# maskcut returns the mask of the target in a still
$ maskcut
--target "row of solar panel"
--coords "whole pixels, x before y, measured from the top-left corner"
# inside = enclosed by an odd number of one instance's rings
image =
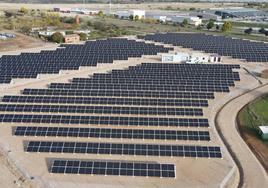
[[[67,97],[47,96],[5,96],[2,98],[2,102],[9,103],[44,103],[67,104],[89,104],[112,105],[116,105],[139,106],[167,106],[176,107],[180,106],[199,107],[208,107],[208,102],[207,100],[203,100],[175,99],[153,99],[147,98],[149,99],[135,98],[101,98],[73,97]]]
[[[232,56],[234,58],[244,59],[250,62],[268,62],[268,52],[267,54],[268,44],[261,42],[252,42],[248,40],[242,40],[234,39],[226,37],[221,37],[196,33],[166,33],[164,34],[157,34],[147,35],[144,37],[140,36],[140,38],[144,38],[146,40],[152,40],[156,42],[160,42],[168,44],[171,44],[175,46],[181,46],[187,48],[191,48],[195,50],[202,51],[210,53],[216,53],[220,55],[228,56]],[[262,55],[259,56],[255,56],[256,52]],[[242,48],[243,50],[243,54],[241,54]],[[239,57],[236,56],[240,53]]]
[[[208,131],[191,131],[187,130],[183,131],[167,130],[159,130],[129,129],[125,129],[91,128],[81,128],[59,127],[28,127],[23,126],[21,127],[15,127],[14,135],[19,136],[35,136],[35,137],[39,136],[48,137],[46,136],[55,137],[68,137],[101,138],[107,138],[130,139],[147,139],[156,140],[154,139],[161,140],[189,140],[208,141],[210,140],[210,136]]]
[[[147,85],[184,85],[182,84],[189,85],[223,85],[234,86],[234,81],[226,80],[217,81],[211,80],[186,80],[188,79],[176,80],[171,79],[163,80],[157,80],[159,79],[151,80],[143,80],[123,79],[104,79],[106,78],[100,79],[96,79],[93,77],[90,78],[75,78],[71,80],[71,83],[74,84],[80,84],[78,85],[85,84],[89,83],[87,84],[95,83],[100,84],[104,83],[109,84],[107,83],[120,84],[128,84]],[[51,85],[54,84],[53,82]]]
[[[97,161],[89,160],[91,161],[73,160],[53,160],[50,168],[50,172],[58,174],[58,173],[63,174],[81,174],[102,175],[125,176],[135,176],[152,177],[171,178],[175,178],[175,166],[172,164],[163,164],[143,162],[132,162],[124,161],[120,162],[116,161]]]
[[[121,144],[115,143],[101,143],[71,142],[67,142],[45,141],[28,141],[26,148],[26,152],[39,152],[62,153],[78,153],[97,154],[101,154],[132,155],[156,156],[177,157],[189,157],[212,158],[222,158],[220,147],[209,146],[179,145],[167,145],[145,144],[129,144],[125,143]]]
[[[111,63],[115,60],[125,60],[129,57],[140,57],[143,55],[155,55],[159,52],[167,52],[172,48],[165,48],[162,46],[158,46],[151,44],[147,44],[143,42],[138,42],[131,40],[121,40],[117,39],[121,42],[117,42],[117,40],[112,40],[112,42],[108,40],[103,41],[99,43],[97,42],[88,42],[84,45],[75,45],[71,47],[67,46],[62,49],[52,51],[37,53],[24,53],[17,56],[7,55],[0,57],[0,72],[2,76],[0,83],[6,83],[10,82],[12,78],[22,78],[29,77],[34,78],[40,73],[57,73],[61,70],[68,70],[77,69],[81,66],[96,66],[97,62],[102,63]],[[70,55],[75,54],[77,55]]]
[[[139,65],[135,66],[130,66],[129,69],[135,69],[141,67],[141,66],[146,68],[146,69],[150,68],[151,69],[170,69],[177,68],[186,67],[189,69],[193,68],[204,69],[208,68],[213,69],[239,69],[240,67],[240,65],[238,64],[183,64],[165,63],[156,63],[158,64],[152,63],[150,63],[146,62],[148,63],[143,63]]]
[[[146,97],[153,98],[185,98],[190,99],[188,98],[199,99],[214,99],[214,93],[210,92],[176,92],[172,91],[168,92],[161,91],[163,92],[157,91],[129,91],[121,90],[123,91],[117,90],[118,91],[112,90],[60,90],[54,89],[56,90],[50,89],[24,89],[22,93],[25,95],[39,95],[43,96],[45,95],[64,96],[86,96],[84,97],[93,96],[104,96],[125,97],[141,97],[148,98]]]
[[[208,127],[209,125],[207,119],[203,119],[199,118],[198,119],[188,118],[190,119],[184,118],[158,118],[136,117],[119,117],[113,116],[115,117],[97,116],[89,116],[55,115],[44,115],[22,114],[0,114],[0,122],[27,123],[39,123],[62,124],[87,124],[100,125],[135,126],[167,126],[177,127],[181,126],[188,127]]]
[[[117,84],[119,85],[111,84],[103,84],[99,85],[95,84],[89,85],[83,85],[63,84],[53,84],[55,85],[50,85],[49,88],[54,89],[66,89],[87,90],[124,90],[129,91],[133,90],[135,91],[139,90],[146,91],[198,91],[219,92],[229,92],[229,90],[228,86],[207,86],[203,85],[199,86],[183,85],[174,86],[162,85],[157,86],[155,85],[143,85]]]
[[[165,108],[143,107],[131,107],[109,106],[80,106],[74,105],[76,106],[64,105],[38,105],[10,104],[0,104],[0,111],[7,112],[38,112],[61,113],[76,113],[99,114],[127,114],[150,115],[160,115],[175,116],[173,115],[180,116],[201,116],[204,114],[203,113],[202,109],[194,108]]]

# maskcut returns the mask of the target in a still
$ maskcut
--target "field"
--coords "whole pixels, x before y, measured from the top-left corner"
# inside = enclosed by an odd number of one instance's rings
[[[268,125],[268,95],[265,96],[252,102],[243,108],[238,115],[238,123],[242,136],[246,142],[253,151],[265,168],[267,172],[268,169],[268,141],[263,141],[260,137],[257,131],[258,126],[263,125]]]

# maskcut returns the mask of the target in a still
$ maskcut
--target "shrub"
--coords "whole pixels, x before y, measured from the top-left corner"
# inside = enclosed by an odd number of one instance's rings
[[[225,22],[222,27],[222,32],[227,32],[232,30],[232,24],[229,22]]]
[[[87,39],[87,34],[83,33],[79,33],[80,39],[82,41],[86,41]]]
[[[243,31],[245,32],[243,33],[247,34],[251,34],[253,31],[253,29],[251,28],[249,28]]]
[[[208,25],[207,23],[207,29],[209,30],[213,28],[214,26],[214,21],[210,20],[212,21],[209,21]]]
[[[64,42],[64,38],[62,34],[59,32],[55,32],[51,37],[51,41],[53,42],[60,43]]]

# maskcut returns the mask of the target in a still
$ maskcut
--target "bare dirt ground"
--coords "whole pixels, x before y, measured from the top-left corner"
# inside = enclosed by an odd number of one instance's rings
[[[113,10],[120,9],[138,9],[151,10],[155,10],[165,8],[168,6],[173,7],[171,8],[176,9],[178,8],[182,10],[184,9],[188,9],[193,7],[197,9],[200,8],[200,9],[204,9],[222,7],[232,7],[243,6],[243,3],[190,3],[143,3],[141,4],[113,4],[112,7]],[[105,10],[109,8],[109,4],[27,4],[19,3],[15,4],[9,3],[0,3],[0,10],[5,10],[18,9],[22,7],[22,6],[26,7],[30,9],[51,9],[55,7],[70,8],[81,7],[85,8],[101,10]]]
[[[4,30],[6,31],[0,31],[1,32],[7,33],[11,33],[16,35],[16,38],[4,40],[0,40],[0,52],[3,51],[12,51],[16,50],[32,48],[45,46],[49,44],[38,39],[21,34],[21,33],[10,31]]]
[[[254,154],[252,153],[250,149],[241,137],[237,128],[236,120],[236,116],[242,107],[251,101],[255,99],[268,92],[268,84],[262,87],[252,86],[249,85],[245,87],[244,91],[240,91],[239,97],[235,98],[228,103],[220,111],[216,120],[220,132],[223,136],[225,141],[228,145],[229,151],[232,151],[234,157],[237,165],[239,169],[240,177],[240,185],[244,187],[268,187],[268,178],[267,174],[265,170]],[[248,87],[248,89],[245,88]]]

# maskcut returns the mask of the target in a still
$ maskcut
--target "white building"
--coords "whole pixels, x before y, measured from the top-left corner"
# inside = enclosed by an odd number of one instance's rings
[[[162,62],[169,63],[176,63],[185,62],[189,60],[189,54],[187,53],[179,52],[181,53],[171,54],[162,54]]]
[[[162,62],[167,63],[186,63],[191,64],[208,63],[220,63],[221,61],[221,57],[219,56],[210,55],[201,53],[194,52],[196,53],[177,52],[176,54],[162,54]]]
[[[145,17],[145,11],[143,10],[131,10],[127,11],[118,11],[114,14],[117,16],[119,17],[117,18],[123,19],[127,19],[131,16],[133,16],[133,20],[135,17],[138,17],[138,19],[144,19]]]
[[[262,139],[267,140],[268,138],[268,126],[259,126],[259,132],[262,138]]]
[[[144,19],[145,17],[145,11],[143,10],[130,10],[130,14],[134,16],[133,17],[134,19],[137,15],[138,19]]]
[[[117,18],[124,19],[129,19],[130,15],[130,12],[128,11],[118,11],[114,14],[117,16],[119,17]]]
[[[167,16],[156,15],[152,17],[154,18],[154,19],[159,21],[162,22],[166,22],[167,20]]]
[[[53,35],[55,33],[60,31],[57,31],[39,31],[38,33],[40,36],[49,37]],[[64,37],[66,35],[64,31],[61,31],[60,32]]]
[[[189,16],[185,15],[186,16],[181,15],[179,16],[175,16],[171,18],[171,21],[175,23],[181,23],[185,20],[187,20],[190,25],[192,25],[197,26],[202,24],[202,19],[201,19],[198,17]]]

